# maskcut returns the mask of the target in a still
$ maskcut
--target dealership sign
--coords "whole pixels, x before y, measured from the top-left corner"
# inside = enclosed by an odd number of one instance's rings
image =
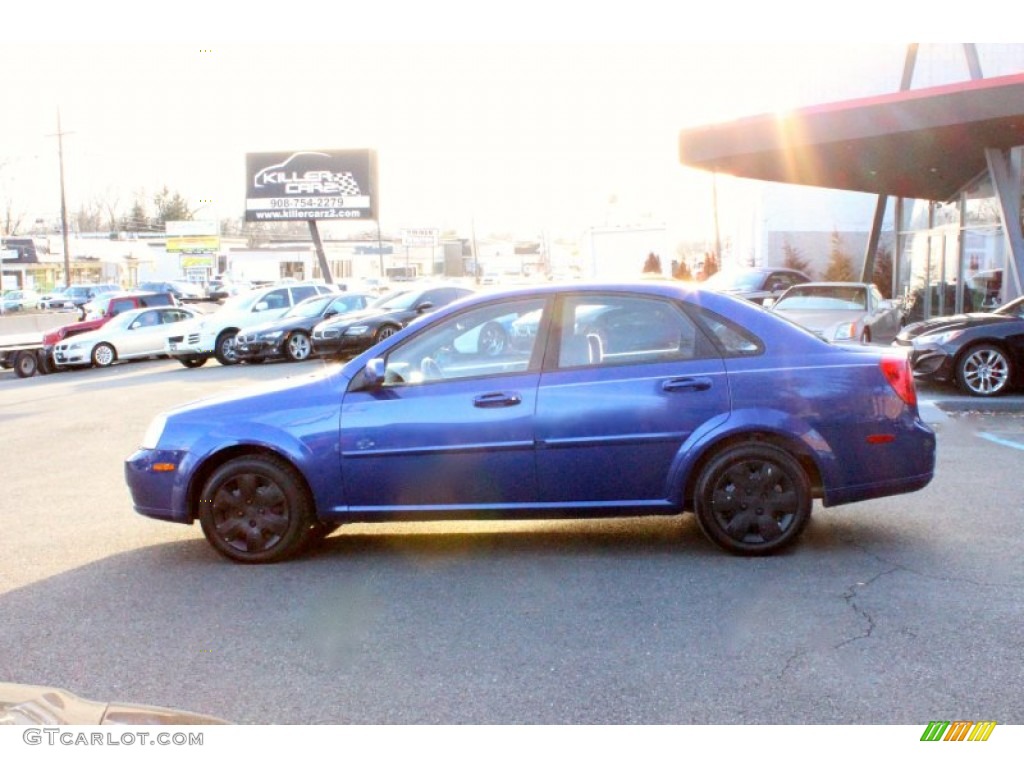
[[[186,220],[188,221],[165,221],[166,243],[166,252],[171,253],[217,253],[220,247],[219,224],[215,221]]]
[[[247,183],[245,220],[249,222],[287,220],[344,219],[377,219],[376,181],[376,154],[371,150],[327,150],[268,153],[254,153],[246,155]]]

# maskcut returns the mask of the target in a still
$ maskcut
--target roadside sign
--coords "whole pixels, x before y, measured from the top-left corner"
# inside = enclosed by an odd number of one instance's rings
[[[17,250],[9,249],[0,250],[0,260],[13,260],[18,258],[19,253]]]

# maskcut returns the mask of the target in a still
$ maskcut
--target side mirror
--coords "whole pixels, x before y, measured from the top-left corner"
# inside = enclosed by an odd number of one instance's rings
[[[433,302],[426,301],[416,306],[416,312],[421,314],[433,309],[434,305]]]
[[[774,305],[776,303],[776,299],[772,298],[766,298],[762,305],[766,309],[771,309]]]
[[[363,371],[363,379],[365,384],[368,389],[379,389],[383,384],[385,379],[386,365],[383,358],[372,358],[366,365]]]
[[[261,312],[267,310],[269,306],[268,302],[264,301],[260,301],[254,305],[253,310],[255,312]]]
[[[327,319],[335,316],[339,313],[338,312],[337,310],[329,310],[324,314],[323,319]]]

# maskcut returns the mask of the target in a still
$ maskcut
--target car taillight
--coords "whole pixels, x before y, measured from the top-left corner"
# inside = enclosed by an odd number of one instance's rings
[[[916,389],[908,356],[888,356],[881,359],[880,366],[882,371],[890,385],[900,398],[909,405],[917,405]]]

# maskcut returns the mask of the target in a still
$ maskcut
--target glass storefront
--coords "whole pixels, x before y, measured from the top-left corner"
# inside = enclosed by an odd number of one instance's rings
[[[986,175],[967,187],[954,202],[939,203],[917,200],[904,200],[901,207],[897,275],[897,294],[903,296],[908,309],[907,322],[961,312],[984,311],[999,306],[1011,297],[1005,295],[1003,276],[1006,265],[1006,244],[999,218],[998,207],[991,184]]]

